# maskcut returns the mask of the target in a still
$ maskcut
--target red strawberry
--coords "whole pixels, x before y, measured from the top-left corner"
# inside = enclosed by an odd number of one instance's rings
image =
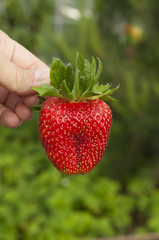
[[[112,121],[112,114],[110,108],[103,100],[98,99],[102,97],[107,100],[114,100],[108,95],[117,90],[118,87],[111,89],[109,84],[104,86],[97,83],[99,77],[101,73],[102,67],[101,61],[99,59],[99,66],[96,73],[96,63],[93,57],[91,65],[88,60],[84,60],[81,54],[77,53],[75,67],[75,74],[73,73],[72,66],[69,63],[66,67],[61,60],[54,58],[50,73],[51,82],[50,86],[46,85],[42,85],[42,87],[33,89],[38,92],[41,97],[50,96],[42,105],[39,117],[39,129],[40,139],[43,146],[49,159],[58,170],[67,174],[77,174],[79,173],[84,174],[92,170],[92,169],[102,158],[107,145]]]

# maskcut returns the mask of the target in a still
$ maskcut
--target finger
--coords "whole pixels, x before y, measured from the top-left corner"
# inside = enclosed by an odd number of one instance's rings
[[[21,125],[21,121],[17,115],[12,111],[7,108],[1,104],[0,105],[0,125],[3,126],[11,128],[14,128],[20,125]]]
[[[34,95],[31,95],[27,96],[23,96],[22,99],[23,103],[27,106],[29,107],[30,106],[38,104],[39,100],[40,99],[36,96]]]
[[[10,93],[6,101],[5,106],[14,111],[21,120],[23,122],[27,121],[28,120],[32,117],[32,111],[26,107],[22,100],[22,98],[12,93]]]
[[[9,108],[14,111],[16,106],[18,102],[22,101],[21,97],[17,95],[13,94],[15,93],[10,93],[7,98],[6,103],[5,101],[5,106]]]
[[[31,86],[38,86],[42,84],[43,83],[49,83],[49,69],[41,70],[33,71],[35,70],[24,70],[15,65],[13,62],[11,62],[5,57],[0,53],[0,66],[2,66],[4,67],[1,67],[0,80],[0,84],[11,92],[15,93],[18,95],[24,95],[35,94],[35,93],[31,88]]]
[[[22,122],[26,122],[27,121],[31,118],[32,118],[32,111],[21,102],[18,102],[15,108],[15,112],[19,118],[20,118]]]
[[[6,100],[9,94],[9,91],[3,87],[1,85],[0,87],[0,103],[5,103]]]
[[[11,92],[24,95],[25,94],[33,93],[32,89],[31,91],[32,82],[34,82],[34,71],[24,70],[18,67],[13,63],[11,62],[5,57],[0,53],[0,66],[2,66],[4,67],[1,67],[0,78],[0,84]]]
[[[14,63],[19,67],[25,69],[29,69],[48,68],[46,64],[41,61],[34,55],[28,50],[18,43],[10,38],[7,34],[0,30],[0,51],[6,58]]]

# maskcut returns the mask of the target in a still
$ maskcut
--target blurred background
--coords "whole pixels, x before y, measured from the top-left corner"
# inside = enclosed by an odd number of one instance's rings
[[[38,129],[38,114],[34,113],[34,118],[16,129],[8,129],[0,126],[0,240],[63,240],[94,239],[129,234],[139,234],[159,231],[159,115],[159,16],[159,6],[158,1],[140,0],[125,0],[121,1],[115,0],[25,0],[0,0],[0,28],[11,37],[26,47],[50,66],[54,56],[59,57],[65,62],[74,62],[76,50],[80,52],[91,61],[91,56],[102,58],[104,67],[101,82],[105,83],[109,82],[114,86],[120,83],[120,89],[114,95],[120,102],[110,104],[113,114],[113,123],[107,149],[102,160],[93,171],[85,175],[69,176],[59,173],[52,165],[46,157],[39,140]]]

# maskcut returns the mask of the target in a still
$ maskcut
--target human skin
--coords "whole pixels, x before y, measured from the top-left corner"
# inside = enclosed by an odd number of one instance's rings
[[[30,106],[35,104],[38,102],[38,98],[35,93],[30,87],[37,86],[43,83],[49,83],[49,67],[43,62],[28,50],[18,43],[9,37],[7,34],[0,30],[0,126],[6,126],[4,127],[14,128],[20,125],[28,120],[32,117],[32,112],[29,107]]]

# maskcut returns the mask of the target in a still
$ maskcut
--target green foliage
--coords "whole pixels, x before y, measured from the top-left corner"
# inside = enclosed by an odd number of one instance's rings
[[[84,237],[105,236],[103,235],[113,236],[118,230],[122,233],[127,226],[131,223],[130,213],[134,202],[128,197],[120,193],[120,187],[118,183],[104,178],[98,178],[94,172],[85,176],[78,176],[72,177],[64,175],[57,171],[46,158],[43,150],[39,142],[38,135],[33,129],[37,130],[37,119],[22,126],[15,130],[1,129],[1,141],[0,182],[1,186],[0,191],[0,238],[3,239],[50,239],[50,235],[56,239],[74,239]],[[122,215],[122,221],[119,219]]]
[[[0,191],[0,239],[10,239],[14,240],[21,239],[27,240],[34,239],[49,240],[51,237],[58,240],[69,239],[78,239],[85,238],[85,239],[108,236],[114,236],[118,234],[124,234],[132,230],[137,233],[149,231],[158,231],[158,216],[159,210],[158,206],[159,196],[159,190],[155,188],[155,183],[150,173],[144,173],[131,179],[124,187],[117,181],[111,180],[106,177],[99,177],[96,170],[86,175],[70,176],[62,174],[55,169],[46,157],[43,149],[40,144],[38,135],[37,116],[35,115],[34,119],[15,130],[1,128],[0,149],[1,154],[0,169],[0,182],[1,186]],[[144,177],[149,175],[149,179]]]

